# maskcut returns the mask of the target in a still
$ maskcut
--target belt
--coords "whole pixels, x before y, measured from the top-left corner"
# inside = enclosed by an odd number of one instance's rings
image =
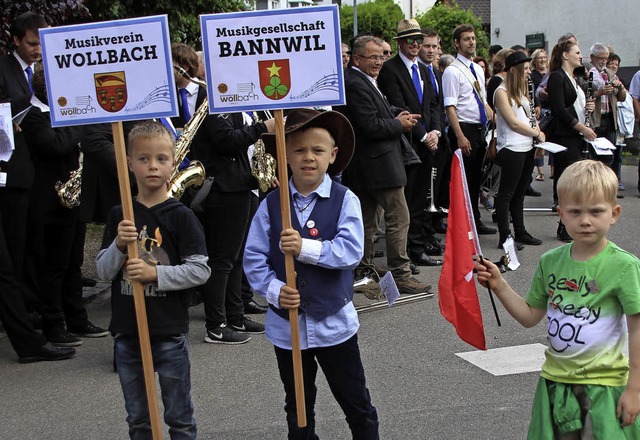
[[[476,129],[483,129],[484,127],[484,125],[480,123],[473,123],[459,122],[460,126],[463,127],[463,126],[466,127]]]

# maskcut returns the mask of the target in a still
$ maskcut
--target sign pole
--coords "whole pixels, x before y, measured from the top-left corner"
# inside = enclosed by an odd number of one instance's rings
[[[291,215],[289,199],[288,174],[287,168],[283,110],[274,110],[277,158],[278,178],[280,185],[280,201],[282,224],[283,229],[287,229],[291,228]],[[292,352],[297,418],[298,427],[303,428],[307,426],[306,416],[305,401],[301,355],[298,319],[298,308],[289,309],[289,319],[291,332]],[[285,262],[286,282],[289,287],[296,288],[296,277],[294,265],[294,258],[292,253],[288,252],[284,254]]]
[[[143,286],[139,281],[132,281],[133,287],[133,295],[139,338],[142,363],[150,420],[153,440],[162,440],[162,427],[156,393],[155,379],[144,295]],[[112,122],[112,129],[117,168],[120,193],[124,219],[134,221],[133,207],[131,198],[129,177],[126,157],[122,122]],[[128,258],[138,258],[137,242],[130,242],[127,246]]]

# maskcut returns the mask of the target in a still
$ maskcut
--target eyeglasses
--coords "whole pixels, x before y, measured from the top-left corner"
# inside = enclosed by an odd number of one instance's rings
[[[393,51],[391,50],[384,50],[383,53],[384,56],[389,56],[393,55]]]
[[[377,61],[381,61],[381,62],[385,61],[385,57],[383,56],[376,55],[366,56],[358,54],[355,54],[359,57],[363,58],[368,59],[375,62]]]
[[[594,59],[598,61],[602,61],[600,62],[606,61],[608,60],[608,56],[604,56],[598,57],[599,56],[594,56]]]
[[[405,40],[409,45],[413,45],[414,43],[418,43],[419,45],[423,44],[424,40],[424,38],[422,37],[412,38],[414,37],[407,37],[409,38],[405,38]]]

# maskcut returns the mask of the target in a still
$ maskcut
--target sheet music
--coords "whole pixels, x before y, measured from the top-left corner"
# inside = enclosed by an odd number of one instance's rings
[[[555,143],[549,142],[542,142],[535,145],[536,147],[544,149],[552,153],[556,153],[561,152],[567,150],[567,148],[561,145]]]

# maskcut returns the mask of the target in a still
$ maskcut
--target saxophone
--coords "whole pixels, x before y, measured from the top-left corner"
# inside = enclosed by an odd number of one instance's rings
[[[69,180],[64,183],[60,181],[56,182],[54,187],[60,202],[62,206],[71,209],[79,206],[81,202],[80,200],[81,192],[82,173],[83,169],[82,153],[80,153],[79,164],[78,169],[71,171]]]
[[[167,192],[168,196],[172,197],[178,200],[182,197],[187,188],[192,187],[197,188],[202,186],[205,180],[206,174],[204,166],[200,161],[195,160],[191,160],[187,168],[180,170],[178,168],[189,152],[189,148],[198,129],[208,114],[208,100],[206,97],[192,117],[185,125],[183,132],[176,142],[175,167],[172,173],[168,184],[169,188]],[[202,87],[206,87],[206,83],[198,79],[192,77],[181,67],[174,65],[174,68],[179,75]]]
[[[262,192],[267,192],[276,176],[276,162],[272,155],[268,153],[266,153],[263,141],[260,137],[254,144],[254,153],[252,159],[252,174],[257,180],[259,187]],[[258,117],[257,112],[253,112],[254,122],[262,122]],[[267,119],[271,119],[271,115],[268,110],[264,112]]]

